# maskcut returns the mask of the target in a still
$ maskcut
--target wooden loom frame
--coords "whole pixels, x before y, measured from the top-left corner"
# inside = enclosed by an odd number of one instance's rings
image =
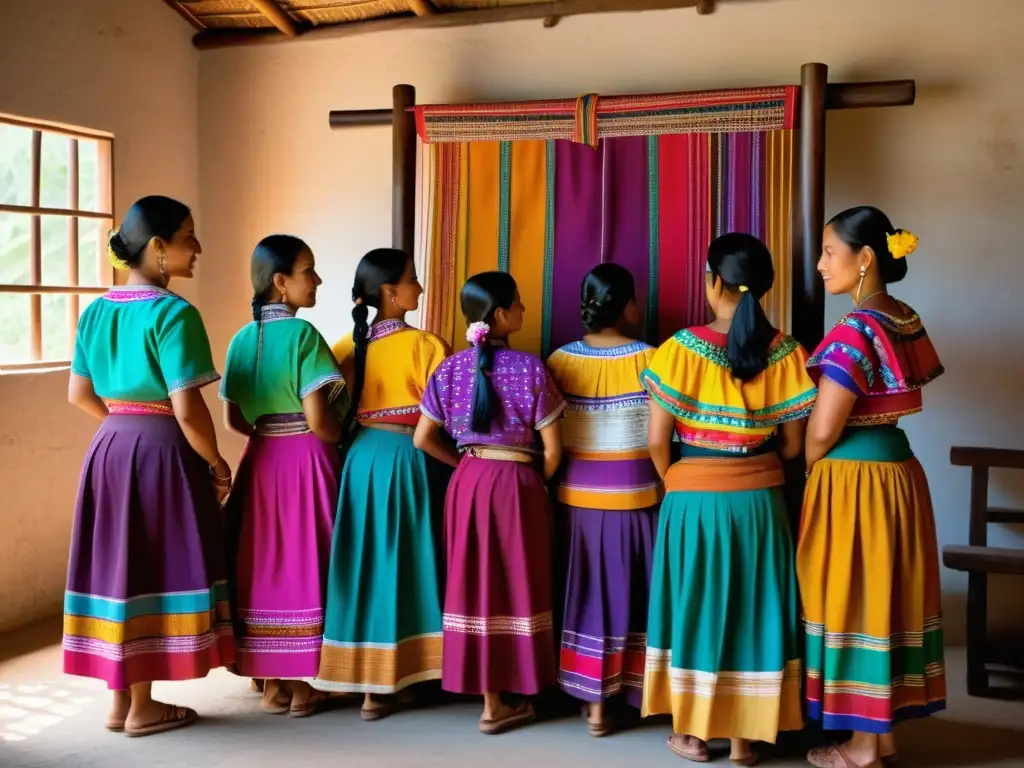
[[[831,84],[827,82],[827,65],[809,62],[801,67],[796,179],[796,199],[793,206],[792,334],[807,350],[813,350],[824,336],[824,287],[815,267],[820,256],[824,214],[825,164],[825,118],[827,110],[913,105],[916,97],[916,83],[912,80]],[[404,84],[394,86],[392,109],[330,111],[329,124],[333,130],[362,126],[391,126],[393,139],[392,194],[392,246],[413,254],[415,247],[416,145],[417,134],[412,109],[415,105],[415,88]]]

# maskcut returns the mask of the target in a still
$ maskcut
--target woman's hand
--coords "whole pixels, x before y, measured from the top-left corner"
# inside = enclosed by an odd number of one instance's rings
[[[216,464],[210,468],[211,478],[218,503],[223,503],[231,491],[232,483],[232,475],[230,467],[222,457],[218,457]]]

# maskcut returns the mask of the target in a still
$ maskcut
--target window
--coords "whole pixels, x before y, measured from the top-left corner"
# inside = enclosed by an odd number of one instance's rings
[[[112,283],[112,270],[106,254],[108,232],[112,229],[112,136],[98,132],[29,121],[0,114],[0,370],[33,369],[67,362],[72,356],[77,323],[82,311]]]

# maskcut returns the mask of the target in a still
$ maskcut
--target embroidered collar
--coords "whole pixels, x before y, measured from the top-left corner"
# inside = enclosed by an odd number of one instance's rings
[[[148,301],[167,296],[178,296],[166,288],[154,285],[134,284],[113,287],[102,297],[106,300],[119,303],[143,301]]]
[[[648,345],[640,341],[634,341],[610,347],[592,347],[583,340],[579,340],[566,345],[563,349],[568,354],[583,357],[623,357],[637,354],[648,349]]]
[[[283,303],[274,303],[265,305],[261,307],[261,322],[271,322],[276,320],[289,319],[295,317],[295,311]]]
[[[367,337],[370,342],[376,341],[399,332],[411,328],[404,320],[386,320],[375,324],[369,328]]]

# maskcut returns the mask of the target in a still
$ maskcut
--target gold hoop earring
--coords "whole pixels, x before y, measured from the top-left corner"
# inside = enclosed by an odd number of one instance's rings
[[[860,278],[857,289],[855,298],[855,302],[859,302],[863,284],[866,274],[866,266],[862,265],[860,268]]]

